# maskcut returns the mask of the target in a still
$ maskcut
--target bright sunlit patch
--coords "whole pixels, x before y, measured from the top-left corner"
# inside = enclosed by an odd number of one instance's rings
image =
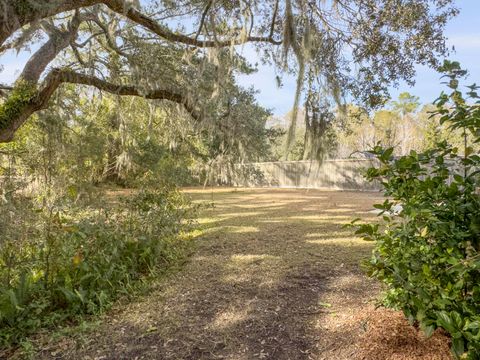
[[[218,216],[221,218],[228,218],[239,217],[258,216],[264,214],[261,212],[237,212],[235,213],[223,213]]]
[[[198,218],[197,221],[200,224],[210,224],[214,223],[218,221],[218,219],[213,217],[205,217],[203,218]]]
[[[300,210],[305,211],[312,211],[319,212],[323,211],[320,205],[318,206],[312,206],[304,207]]]
[[[204,233],[204,231],[200,229],[195,229],[191,231],[186,235],[187,239],[190,238],[192,239],[197,238],[203,235]]]
[[[213,327],[220,329],[225,329],[233,326],[247,319],[248,315],[251,310],[251,305],[245,305],[240,308],[238,307],[233,307],[220,313],[216,315],[213,321]]]
[[[224,226],[226,227],[222,227],[224,231],[232,233],[252,233],[259,232],[259,230],[257,227],[249,226]]]
[[[259,209],[269,208],[267,209],[274,208],[279,208],[284,207],[289,205],[289,202],[282,203],[274,202],[276,203],[266,204],[259,204],[255,202],[256,203],[250,204],[242,204],[234,205],[234,207],[245,209]]]
[[[330,213],[351,213],[352,211],[352,209],[350,208],[331,208],[333,209],[328,209],[322,210],[323,212]]]
[[[337,243],[343,245],[361,245],[366,244],[366,242],[360,238],[354,237],[341,237],[337,238],[334,237],[330,238],[322,238],[318,239],[306,240],[307,243],[314,244],[321,244],[330,243],[328,244]]]
[[[317,221],[328,220],[349,219],[351,220],[351,216],[333,215],[326,215],[316,214],[314,215],[293,216],[288,217],[289,219],[300,220],[306,220]]]

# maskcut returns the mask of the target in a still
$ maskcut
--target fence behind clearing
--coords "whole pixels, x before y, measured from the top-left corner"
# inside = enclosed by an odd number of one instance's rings
[[[323,188],[345,190],[372,191],[381,189],[378,183],[370,183],[366,181],[364,174],[367,169],[375,164],[375,160],[367,159],[336,159],[334,160],[325,160],[321,162],[315,161],[292,161],[268,162],[241,164],[236,164],[237,175],[232,179],[233,185],[249,187],[268,187],[291,188]]]

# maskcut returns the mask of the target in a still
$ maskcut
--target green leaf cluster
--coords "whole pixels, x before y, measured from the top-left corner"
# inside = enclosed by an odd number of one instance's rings
[[[5,129],[10,123],[12,119],[16,118],[23,109],[32,99],[37,94],[37,90],[36,86],[21,79],[16,82],[15,86],[4,103],[0,104],[0,130]]]

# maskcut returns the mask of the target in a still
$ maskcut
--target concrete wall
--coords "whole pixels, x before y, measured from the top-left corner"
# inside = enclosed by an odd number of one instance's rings
[[[240,164],[236,165],[237,174],[233,180],[233,185],[251,187],[269,187],[292,188],[322,188],[347,190],[371,191],[380,189],[379,183],[368,183],[363,175],[367,169],[375,164],[375,160],[363,159],[337,159],[335,160],[326,160],[322,162],[312,161],[293,161],[271,162]]]

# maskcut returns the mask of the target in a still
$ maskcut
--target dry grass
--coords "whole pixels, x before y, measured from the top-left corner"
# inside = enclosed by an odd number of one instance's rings
[[[369,212],[372,204],[380,200],[377,195],[367,193],[291,190],[239,189],[186,189],[196,202],[213,201],[216,206],[201,213],[202,234],[197,239],[197,249],[183,270],[155,285],[150,293],[133,303],[118,307],[109,314],[100,328],[85,338],[64,339],[57,349],[43,352],[40,356],[44,358],[82,359],[342,359],[369,358],[362,346],[366,320],[358,314],[369,314],[379,290],[375,282],[366,278],[360,269],[359,262],[370,255],[371,245],[354,236],[341,226],[356,217],[368,218],[374,216]],[[381,353],[384,339],[378,337],[376,353]],[[427,357],[405,357],[405,359],[427,359]],[[387,356],[381,359],[401,359]]]

